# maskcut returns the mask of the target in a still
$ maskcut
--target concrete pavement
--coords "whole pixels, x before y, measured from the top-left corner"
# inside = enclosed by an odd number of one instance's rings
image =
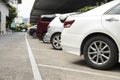
[[[0,80],[33,80],[33,76],[31,68],[31,65],[29,60],[28,53],[26,46],[25,37],[24,39],[25,33],[13,33],[15,34],[0,36]]]
[[[110,70],[106,71],[92,69],[89,67],[88,66],[85,61],[82,55],[82,57],[81,57],[69,54],[64,52],[60,50],[54,50],[51,45],[52,44],[44,44],[43,42],[36,39],[32,39],[29,35],[28,38],[28,40],[30,43],[31,48],[35,58],[36,62],[38,65],[39,66],[39,70],[41,74],[43,80],[120,80],[120,64],[119,64],[114,68]]]
[[[25,37],[26,33],[14,33],[14,34],[2,36],[0,36],[0,80],[120,80],[120,64],[119,64],[114,68],[110,70],[106,71],[91,69],[86,63],[83,56],[81,57],[69,54],[64,52],[60,50],[54,50],[51,45],[52,44],[45,44],[37,39],[33,39],[31,36],[27,36],[25,40]],[[27,46],[26,40],[27,40],[29,45]],[[32,59],[35,59],[31,61],[31,57],[29,56],[32,56]],[[35,74],[40,73],[38,76]],[[41,78],[41,79],[37,77],[40,76]],[[31,55],[28,54],[30,53]]]

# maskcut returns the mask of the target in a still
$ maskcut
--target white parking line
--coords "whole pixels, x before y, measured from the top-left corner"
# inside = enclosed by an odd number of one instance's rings
[[[41,75],[40,73],[37,65],[34,57],[30,46],[27,38],[27,34],[25,37],[25,38],[27,46],[29,57],[32,68],[34,79],[35,80],[42,80]]]
[[[43,67],[51,68],[56,69],[70,71],[75,72],[88,74],[93,75],[105,77],[109,78],[120,79],[120,77],[118,76],[116,76],[104,74],[92,72],[83,70],[79,70],[66,68],[59,67],[46,65],[38,64],[38,66]]]

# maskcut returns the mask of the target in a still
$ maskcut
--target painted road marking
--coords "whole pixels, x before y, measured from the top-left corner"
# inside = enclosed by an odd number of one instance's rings
[[[25,38],[28,51],[28,53],[30,61],[32,68],[34,79],[35,80],[42,80],[41,75],[40,73],[37,65],[33,54],[30,46],[27,38],[27,34],[25,37]]]
[[[118,76],[116,76],[104,74],[92,72],[83,70],[79,70],[66,68],[61,67],[53,66],[46,65],[38,64],[38,66],[43,67],[56,69],[69,71],[81,73],[83,73],[87,74],[100,76],[109,78],[120,79],[120,77]]]

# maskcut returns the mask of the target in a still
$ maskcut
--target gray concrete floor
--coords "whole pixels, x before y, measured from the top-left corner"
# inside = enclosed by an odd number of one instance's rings
[[[13,33],[15,34],[4,35],[0,36],[0,80],[33,80],[33,76],[31,68],[31,65],[29,61],[28,52],[26,46],[25,38],[24,37],[25,33]]]
[[[27,36],[32,52],[32,54],[33,54],[38,68],[40,73],[41,73],[42,80],[120,80],[120,64],[119,64],[114,68],[110,70],[106,71],[91,69],[86,63],[82,55],[82,57],[81,57],[73,55],[66,53],[61,50],[54,50],[51,45],[52,44],[45,44],[37,39],[33,39],[31,36]],[[0,36],[0,80],[34,80],[33,75],[32,69],[30,61],[28,54],[28,50],[26,44],[25,37],[25,33],[16,33],[7,35],[3,36]]]
[[[92,69],[89,67],[88,66],[85,61],[83,57],[82,55],[82,57],[73,55],[68,53],[66,53],[61,50],[54,50],[51,45],[52,44],[45,44],[41,41],[40,41],[37,39],[31,39],[33,38],[29,36],[28,39],[30,43],[31,48],[34,55],[36,61],[38,65],[41,75],[43,79],[44,80],[120,80],[120,64],[117,65],[117,66],[110,70],[106,71]]]

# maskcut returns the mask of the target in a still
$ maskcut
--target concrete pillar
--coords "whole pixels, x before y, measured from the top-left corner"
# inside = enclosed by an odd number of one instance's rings
[[[9,12],[8,7],[4,2],[0,0],[0,9],[1,15],[0,28],[0,34],[2,35],[6,33],[6,16],[8,16]]]
[[[1,10],[0,12],[0,35],[1,33]]]
[[[6,32],[6,16],[2,11],[1,16],[1,35],[5,34]]]

